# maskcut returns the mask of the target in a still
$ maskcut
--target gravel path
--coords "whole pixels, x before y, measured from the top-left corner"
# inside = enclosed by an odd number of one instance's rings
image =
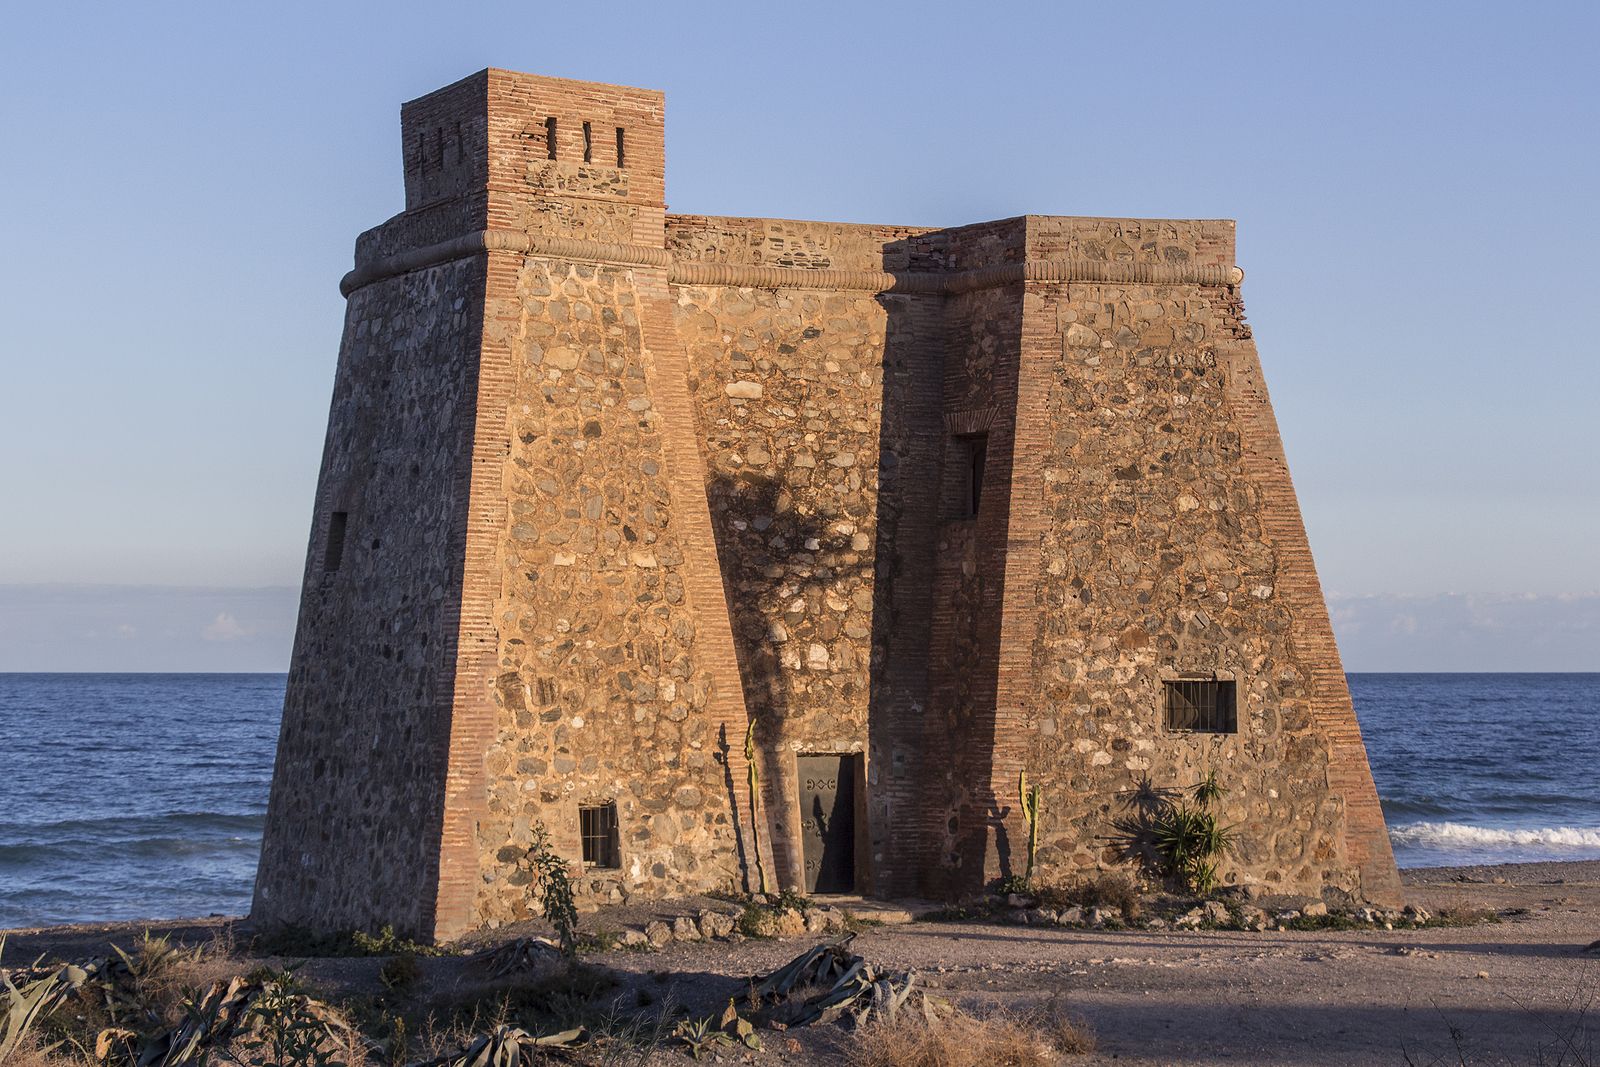
[[[1073,1062],[1131,1064],[1579,1064],[1600,1063],[1600,956],[1582,950],[1600,936],[1600,862],[1406,871],[1408,899],[1432,910],[1450,906],[1526,911],[1493,924],[1451,929],[1300,932],[1148,931],[1104,932],[975,924],[917,924],[869,929],[853,947],[872,962],[922,972],[926,981],[969,1005],[1023,1008],[1055,1000],[1087,1019],[1099,1037],[1099,1053]],[[633,971],[674,970],[693,976],[678,995],[712,1004],[738,990],[736,978],[779,966],[811,941],[679,947],[658,954],[619,957],[614,964]],[[832,1037],[812,1047],[818,1063],[839,1047]]]
[[[1600,954],[1583,950],[1600,936],[1600,862],[1430,869],[1404,872],[1409,900],[1435,912],[1450,905],[1508,912],[1501,923],[1450,929],[1298,932],[1142,931],[1109,932],[993,925],[920,923],[872,928],[858,936],[854,949],[884,968],[919,970],[925,983],[972,1007],[1027,1008],[1053,1000],[1087,1019],[1099,1037],[1100,1052],[1073,1063],[1162,1064],[1600,1064]],[[710,1012],[744,991],[747,976],[772,970],[820,939],[677,945],[657,954],[616,953],[595,960],[625,972],[631,985],[670,995],[698,1012]],[[128,931],[105,925],[44,930],[12,937],[9,960],[47,950],[65,955],[83,954]],[[797,1031],[769,1043],[757,1063],[839,1063],[849,1037],[839,1032]],[[325,960],[307,966],[309,976],[373,969],[378,961]],[[152,923],[204,940],[215,926]]]

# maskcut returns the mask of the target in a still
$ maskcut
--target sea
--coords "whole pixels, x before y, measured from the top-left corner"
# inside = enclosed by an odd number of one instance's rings
[[[72,922],[236,915],[248,912],[286,679],[282,674],[0,674],[0,929]],[[1349,680],[1397,860],[1404,867],[1600,858],[1600,674],[1352,674]]]

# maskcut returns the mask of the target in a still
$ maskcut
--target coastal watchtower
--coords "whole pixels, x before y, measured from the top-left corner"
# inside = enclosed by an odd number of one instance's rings
[[[485,867],[531,843],[533,822],[543,821],[562,850],[581,857],[583,825],[607,839],[627,825],[629,871],[592,864],[591,883],[650,877],[665,890],[698,891],[733,882],[739,869],[727,777],[741,781],[745,718],[683,366],[668,307],[663,198],[663,101],[660,93],[487,70],[403,107],[406,212],[359,239],[336,382],[254,913],[262,920],[340,929],[387,923],[425,936],[452,937],[477,924],[481,894],[525,898],[526,870],[485,885]],[[618,861],[621,841],[604,841],[605,861]],[[650,782],[648,790],[617,790],[618,781]]]
[[[742,887],[956,898],[1021,869],[1028,830],[1015,799],[1019,773],[1044,789],[1038,869],[1062,880],[1127,861],[1112,841],[1128,801],[1146,788],[1186,788],[1213,771],[1227,790],[1219,815],[1242,830],[1221,877],[1278,891],[1397,899],[1398,879],[1243,304],[1231,221],[1028,216],[948,229],[666,214],[663,99],[659,92],[487,70],[403,106],[406,211],[359,237],[319,482],[253,918],[330,931],[392,926],[434,940],[535,914],[527,851],[541,825],[573,867],[583,905]]]

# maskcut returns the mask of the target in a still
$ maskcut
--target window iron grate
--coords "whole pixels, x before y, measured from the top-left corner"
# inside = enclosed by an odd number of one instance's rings
[[[1232,681],[1200,681],[1168,681],[1164,683],[1166,699],[1166,725],[1169,730],[1189,732],[1237,733],[1235,686]]]
[[[621,868],[617,812],[615,801],[602,804],[580,806],[579,812],[583,863],[586,867],[612,869]]]

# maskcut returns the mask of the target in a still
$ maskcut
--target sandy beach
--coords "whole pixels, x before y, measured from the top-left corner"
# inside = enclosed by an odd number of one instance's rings
[[[1135,1064],[1518,1064],[1591,1062],[1600,1022],[1590,1011],[1600,980],[1600,955],[1583,951],[1600,936],[1600,861],[1418,869],[1404,872],[1409,902],[1432,910],[1478,908],[1497,912],[1501,921],[1461,927],[1386,931],[1380,928],[1299,932],[1138,930],[1110,931],[1019,927],[977,922],[922,922],[871,927],[858,935],[854,948],[874,964],[918,971],[920,980],[973,1011],[1028,1009],[1051,1001],[1084,1018],[1097,1036],[1098,1050],[1069,1062]],[[692,1010],[712,1010],[745,989],[748,976],[774,969],[820,938],[675,945],[656,953],[606,953],[592,960],[618,972],[617,996],[631,1004],[639,989],[671,987],[673,997]],[[5,957],[12,965],[43,953],[68,959],[97,954],[109,940],[125,941],[147,928],[196,942],[237,931],[238,920],[215,918],[201,921],[71,926],[12,932]],[[758,1063],[844,1062],[850,1036],[834,1027],[793,1031],[755,1056]],[[380,959],[312,959],[299,972],[334,997],[372,988]],[[459,960],[426,960],[430,984],[448,985]]]

